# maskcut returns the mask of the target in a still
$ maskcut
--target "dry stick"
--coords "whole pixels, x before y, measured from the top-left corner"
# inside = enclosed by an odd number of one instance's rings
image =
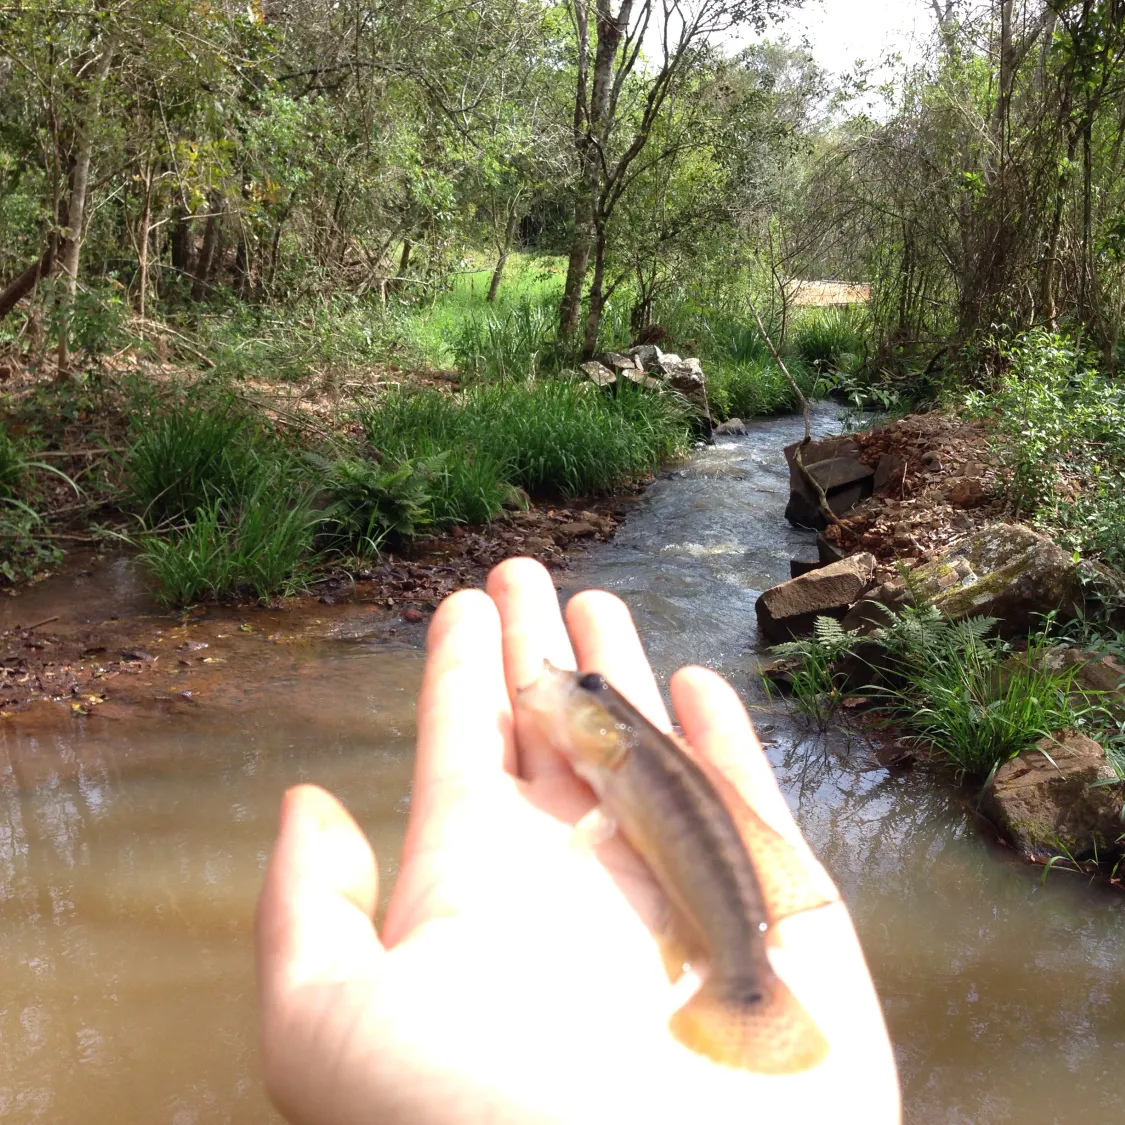
[[[817,497],[819,509],[829,525],[838,526],[845,534],[852,535],[851,530],[838,517],[832,509],[822,486],[812,475],[804,464],[803,451],[811,441],[811,425],[808,401],[794,378],[789,371],[766,329],[752,301],[749,305],[763,338],[775,361],[797,397],[802,409],[804,425],[804,437],[795,449],[793,461],[801,478]]]
[[[59,615],[55,615],[31,625],[24,628],[23,632],[30,632],[43,626],[59,620]]]

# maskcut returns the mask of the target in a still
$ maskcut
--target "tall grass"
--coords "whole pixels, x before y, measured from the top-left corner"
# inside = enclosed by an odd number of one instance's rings
[[[998,765],[1056,732],[1104,723],[1108,717],[1101,705],[1081,701],[1075,690],[1076,669],[1050,670],[1041,658],[1049,642],[1045,633],[1030,637],[1027,652],[1011,658],[1007,646],[989,634],[996,622],[983,617],[953,623],[943,618],[933,607],[903,610],[895,624],[877,635],[885,653],[881,662],[893,678],[894,687],[882,689],[888,713],[915,740],[930,747],[963,777],[984,778]]]
[[[856,306],[816,308],[804,310],[797,319],[791,337],[791,349],[818,372],[840,370],[850,374],[858,371],[866,355],[869,330],[865,310]]]
[[[446,512],[435,519],[459,519],[459,510],[469,505],[494,510],[511,498],[513,485],[533,495],[568,497],[604,492],[651,469],[688,448],[689,437],[686,413],[675,399],[647,394],[628,385],[613,399],[591,386],[571,380],[546,379],[515,384],[481,385],[455,396],[428,390],[395,392],[360,416],[369,444],[396,459],[446,456]]]

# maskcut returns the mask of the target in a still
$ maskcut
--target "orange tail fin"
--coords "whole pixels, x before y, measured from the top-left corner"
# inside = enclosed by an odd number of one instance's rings
[[[783,982],[775,977],[761,1001],[751,1006],[729,1004],[717,995],[706,981],[688,1003],[673,1014],[669,1026],[677,1039],[687,1047],[721,1064],[757,1073],[782,1074],[811,1069],[827,1055],[828,1045],[822,1034]]]

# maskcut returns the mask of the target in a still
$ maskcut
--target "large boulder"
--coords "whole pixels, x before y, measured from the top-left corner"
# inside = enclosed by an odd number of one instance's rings
[[[842,516],[872,494],[873,469],[851,457],[843,456],[806,465],[809,475],[824,489],[829,506],[835,515]],[[822,531],[829,523],[820,508],[818,496],[792,464],[790,498],[785,511],[785,518],[793,525]]]
[[[1097,858],[1113,860],[1123,854],[1123,792],[1100,744],[1077,732],[1064,732],[1056,737],[1043,738],[1033,749],[1024,752],[1000,766],[982,801],[982,810],[1026,856],[1041,857],[1067,853],[1075,859]]]
[[[993,523],[952,542],[930,559],[912,567],[906,580],[898,576],[871,592],[870,597],[896,610],[916,599],[931,603],[950,619],[962,619],[971,616],[996,617],[1000,635],[1008,637],[1024,633],[1036,624],[1035,617],[1056,609],[1063,617],[1072,615],[1082,596],[1079,567],[1072,556],[1042,534],[1020,524]]]
[[[851,556],[831,565],[814,570],[764,591],[756,601],[756,613],[761,634],[772,643],[779,643],[792,638],[811,634],[817,617],[824,616],[842,618],[853,603],[857,601],[871,581],[875,566],[875,558],[872,554],[864,553]]]

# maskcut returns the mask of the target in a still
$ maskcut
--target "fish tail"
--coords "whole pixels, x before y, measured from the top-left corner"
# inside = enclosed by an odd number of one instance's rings
[[[827,1040],[781,979],[775,979],[760,999],[750,1003],[732,1002],[719,995],[707,980],[689,1001],[672,1016],[669,1026],[674,1036],[687,1047],[721,1064],[757,1073],[776,1074],[792,1073],[813,1068],[828,1054]]]

